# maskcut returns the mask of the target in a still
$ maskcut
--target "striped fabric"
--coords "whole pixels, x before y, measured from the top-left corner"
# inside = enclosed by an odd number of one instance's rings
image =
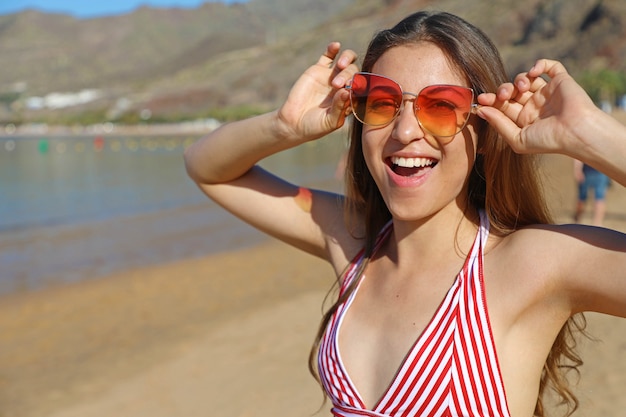
[[[483,270],[483,247],[487,240],[489,224],[485,215],[481,212],[481,225],[475,241],[463,267],[429,324],[411,349],[389,387],[372,411],[367,409],[343,366],[338,346],[338,334],[344,316],[358,291],[358,287],[347,301],[339,307],[329,323],[320,345],[318,357],[319,372],[325,389],[333,403],[332,414],[337,417],[369,416],[374,417],[390,416],[449,417],[509,417],[504,388],[491,331],[484,295]],[[355,277],[359,264],[363,259],[362,252],[354,260],[341,289],[343,292]],[[376,251],[391,233],[391,222],[379,233]]]

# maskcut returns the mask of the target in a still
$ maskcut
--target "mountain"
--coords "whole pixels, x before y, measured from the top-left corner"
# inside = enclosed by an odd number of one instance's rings
[[[529,68],[538,56],[562,60],[573,75],[604,69],[626,73],[626,2],[619,0],[528,0],[524,2],[479,0],[252,0],[238,4],[206,3],[195,9],[160,9],[144,7],[125,15],[88,19],[77,19],[67,15],[43,13],[33,10],[0,17],[0,121],[29,120],[73,112],[94,112],[105,118],[147,110],[154,116],[194,114],[236,108],[269,109],[279,104],[301,71],[314,62],[330,40],[339,40],[346,46],[362,53],[374,32],[393,24],[406,15],[420,9],[444,10],[460,15],[484,30],[498,46],[511,74]],[[83,90],[96,91],[82,106],[59,106],[52,110],[31,99],[54,93],[77,93]]]

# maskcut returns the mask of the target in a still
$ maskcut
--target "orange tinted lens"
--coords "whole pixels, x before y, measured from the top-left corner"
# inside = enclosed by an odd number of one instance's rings
[[[473,96],[473,91],[467,87],[444,85],[433,85],[425,88],[419,93],[417,100],[417,115],[422,127],[435,136],[444,137],[454,136],[462,130],[468,119],[471,111]]]
[[[394,119],[399,109],[402,102],[402,91],[398,84],[387,78],[372,74],[358,73],[354,75],[351,87],[351,100],[353,111],[358,120],[365,124],[373,126],[381,126],[389,123]]]

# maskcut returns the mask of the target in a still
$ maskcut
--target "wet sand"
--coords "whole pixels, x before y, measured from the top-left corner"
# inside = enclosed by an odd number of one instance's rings
[[[157,417],[314,415],[322,405],[321,391],[308,373],[307,357],[321,314],[322,301],[334,278],[330,269],[325,263],[278,242],[266,241],[254,246],[215,255],[135,268],[96,279],[31,293],[4,297],[0,305],[0,417],[108,417],[112,416]],[[625,417],[626,410],[626,320],[591,314],[589,318],[589,330],[600,342],[582,342],[584,365],[578,391],[582,405],[576,416]],[[570,222],[575,193],[570,159],[558,156],[546,156],[543,162],[547,173],[547,188],[558,222]],[[606,226],[626,232],[626,189],[614,183],[609,192]]]

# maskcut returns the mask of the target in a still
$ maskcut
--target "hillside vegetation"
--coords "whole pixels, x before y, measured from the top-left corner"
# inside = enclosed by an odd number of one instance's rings
[[[562,60],[576,77],[584,83],[595,99],[613,100],[626,91],[626,2],[619,0],[528,0],[524,2],[480,0],[465,1],[451,0],[253,0],[242,4],[207,3],[196,9],[157,9],[144,7],[125,15],[91,19],[76,19],[70,16],[29,10],[18,14],[0,16],[0,123],[34,121],[61,123],[116,121],[134,122],[143,117],[157,122],[198,117],[236,118],[275,107],[285,96],[289,88],[301,71],[315,61],[330,40],[339,40],[347,47],[362,53],[373,33],[393,24],[406,15],[421,9],[445,10],[460,15],[486,31],[498,45],[511,75],[526,69],[540,56]],[[28,98],[45,96],[51,93],[77,93],[83,90],[97,91],[96,99],[80,105],[51,109],[41,105],[34,110]]]

